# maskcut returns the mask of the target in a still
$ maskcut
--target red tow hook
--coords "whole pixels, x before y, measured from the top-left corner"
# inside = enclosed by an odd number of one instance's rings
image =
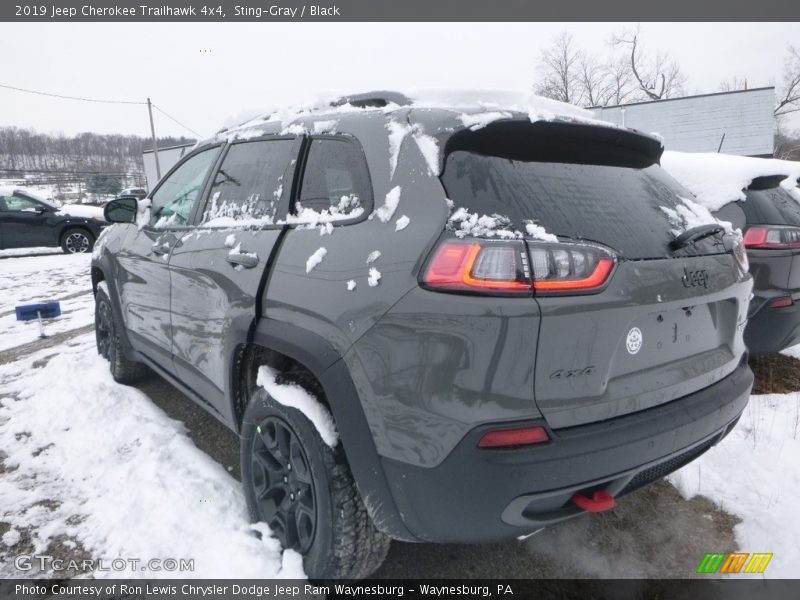
[[[592,498],[586,496],[576,492],[572,497],[572,502],[580,508],[588,512],[597,513],[612,510],[615,506],[615,498],[603,490],[594,491]]]

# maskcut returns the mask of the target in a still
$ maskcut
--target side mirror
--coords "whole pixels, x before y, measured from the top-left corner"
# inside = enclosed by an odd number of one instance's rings
[[[134,223],[137,212],[138,200],[132,196],[125,196],[110,201],[104,208],[104,216],[105,220],[111,223]]]
[[[34,209],[34,211],[39,217],[47,212],[46,208],[42,206],[37,206]]]

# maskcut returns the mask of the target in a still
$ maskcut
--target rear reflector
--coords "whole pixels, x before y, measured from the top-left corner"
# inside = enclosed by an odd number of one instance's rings
[[[550,440],[544,427],[538,426],[524,428],[508,429],[491,431],[485,434],[478,443],[478,447],[483,449],[500,448],[509,448],[544,443]]]
[[[574,504],[585,511],[594,513],[607,511],[615,508],[615,498],[603,490],[599,490],[594,492],[592,499],[579,493],[573,495],[572,500]]]
[[[771,300],[769,304],[770,308],[780,308],[789,307],[793,305],[794,303],[792,298],[788,296],[784,297],[778,297]]]

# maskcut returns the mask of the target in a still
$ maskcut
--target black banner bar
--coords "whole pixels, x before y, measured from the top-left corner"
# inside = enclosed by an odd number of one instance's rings
[[[668,0],[348,0],[321,0],[317,3],[307,3],[301,0],[173,0],[149,1],[143,0],[64,0],[45,2],[4,0],[0,5],[0,21],[23,22],[290,22],[534,22],[559,21],[583,22],[594,21],[736,21],[787,22],[800,20],[800,3],[796,0]]]
[[[800,594],[800,580],[717,579],[702,578],[689,580],[443,580],[398,580],[328,581],[312,582],[301,580],[129,580],[119,579],[97,580],[86,579],[56,580],[0,580],[0,599],[5,600],[41,600],[45,599],[94,600],[196,600],[310,600],[333,599],[372,600],[376,598],[450,599],[457,598],[505,600],[542,600],[553,598],[564,600],[595,600],[623,598],[636,599],[683,600],[728,599],[795,600]]]

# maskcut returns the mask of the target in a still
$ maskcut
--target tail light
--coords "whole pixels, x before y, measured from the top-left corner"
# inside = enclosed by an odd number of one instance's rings
[[[744,243],[747,248],[760,249],[779,249],[800,248],[800,228],[790,227],[775,227],[755,226],[748,229],[744,235]]]
[[[616,260],[614,254],[608,249],[592,244],[568,243],[543,243],[531,241],[526,245],[522,240],[504,241],[485,240],[477,241],[467,241],[446,239],[436,248],[422,278],[422,284],[429,289],[444,291],[459,291],[511,295],[529,295],[532,291],[541,294],[589,293],[600,290],[609,279]]]
[[[743,273],[747,273],[749,270],[749,259],[746,250],[746,236],[743,238],[737,235],[737,238],[733,246],[732,252],[739,267]]]
[[[530,243],[531,264],[533,275],[533,288],[539,294],[588,293],[601,289],[609,279],[616,261],[614,254],[606,248],[594,244],[562,243]]]
[[[793,306],[794,302],[791,296],[786,296],[782,297],[773,298],[768,305],[772,308],[784,308],[788,307]]]
[[[466,242],[451,240],[446,240],[436,248],[423,277],[422,282],[426,287],[439,290],[515,294],[531,294],[530,272],[524,243],[520,241],[504,242]]]

